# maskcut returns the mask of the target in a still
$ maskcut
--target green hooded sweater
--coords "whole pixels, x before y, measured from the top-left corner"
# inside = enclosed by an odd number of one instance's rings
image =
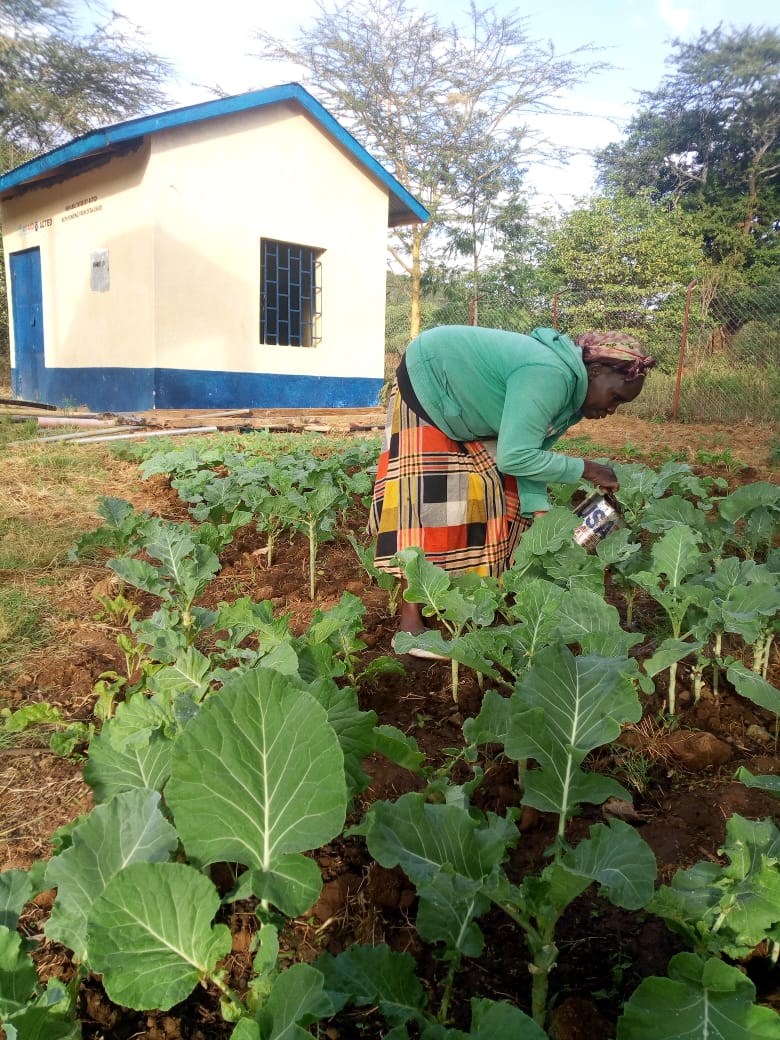
[[[547,450],[572,425],[581,418],[580,410],[587,392],[588,379],[580,351],[569,337],[550,328],[537,328],[529,335],[472,326],[442,326],[423,332],[407,347],[406,364],[411,383],[420,403],[436,426],[452,439],[466,441],[497,438],[496,462],[499,471],[516,476],[523,515],[548,509],[547,482],[577,483],[582,475],[585,461]]]

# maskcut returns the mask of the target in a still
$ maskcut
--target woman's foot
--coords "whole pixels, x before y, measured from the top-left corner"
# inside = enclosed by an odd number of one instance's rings
[[[399,630],[405,632],[416,635],[426,631],[427,627],[423,618],[421,605],[403,600],[401,606],[399,617]]]
[[[400,612],[399,621],[399,632],[414,636],[419,635],[429,630],[424,621],[420,604],[403,601]],[[434,660],[448,660],[445,656],[421,647],[412,647],[403,653],[409,656]],[[396,653],[396,637],[394,636],[391,643],[392,648]]]
[[[408,650],[400,651],[396,649],[396,639],[399,634],[416,635],[421,633],[409,633],[402,629],[391,638],[391,647],[393,651],[401,656],[409,656],[417,658],[433,660],[450,660],[446,656],[424,648],[412,646]]]

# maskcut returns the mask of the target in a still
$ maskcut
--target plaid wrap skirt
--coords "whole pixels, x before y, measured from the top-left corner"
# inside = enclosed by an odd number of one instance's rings
[[[413,412],[394,384],[391,394],[367,532],[376,539],[375,567],[401,575],[401,569],[391,564],[394,554],[403,549],[419,545],[428,560],[453,574],[471,572],[499,577],[508,566],[522,534],[532,521],[521,516],[516,479],[499,471],[492,456],[481,441],[457,442]]]

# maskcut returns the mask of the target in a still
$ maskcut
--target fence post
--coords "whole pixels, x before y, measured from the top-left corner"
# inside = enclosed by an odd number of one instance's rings
[[[676,421],[678,417],[680,392],[682,375],[684,364],[684,357],[687,341],[687,336],[690,308],[693,288],[699,283],[695,280],[688,284],[687,288],[686,299],[679,354],[673,403],[672,415],[672,419]]]

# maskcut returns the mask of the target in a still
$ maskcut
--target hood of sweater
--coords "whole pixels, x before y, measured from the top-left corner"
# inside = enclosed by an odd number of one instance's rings
[[[582,359],[582,352],[568,335],[552,328],[539,327],[533,330],[530,334],[532,338],[554,353],[570,372],[574,379],[576,388],[573,395],[573,400],[577,413],[581,408],[587,394],[588,384],[587,371]]]

